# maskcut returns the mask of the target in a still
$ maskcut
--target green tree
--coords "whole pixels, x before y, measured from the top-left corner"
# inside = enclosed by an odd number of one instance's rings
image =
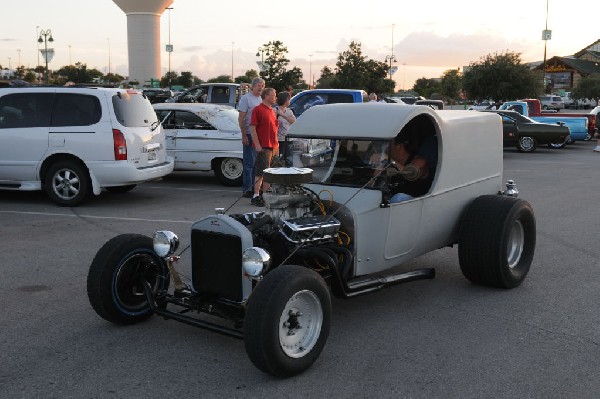
[[[202,83],[202,80],[197,77],[193,75],[191,71],[182,71],[180,75],[175,81],[173,84],[179,85],[187,88],[188,87]]]
[[[349,45],[349,49],[343,52],[338,55],[338,61],[336,62],[335,75],[333,86],[337,88],[357,89],[365,87],[365,77],[367,73],[366,66],[366,57],[362,55],[361,44],[353,41]]]
[[[177,81],[179,77],[177,72],[173,71],[170,71],[165,74],[160,80],[160,87],[170,87],[170,86],[178,84]]]
[[[321,70],[320,77],[317,81],[316,84],[316,88],[332,88],[335,78],[335,74],[333,70],[327,66],[324,66]]]
[[[207,80],[207,83],[232,83],[231,76],[229,75],[219,75],[219,76]]]
[[[26,72],[23,78],[26,82],[32,83],[36,80],[36,76],[34,72],[31,70],[30,70]]]
[[[416,80],[413,86],[412,90],[418,93],[418,94],[427,98],[432,98],[432,93],[440,93],[442,88],[440,79],[430,79],[423,77]]]
[[[250,69],[245,72],[245,74],[237,77],[234,80],[235,83],[251,83],[253,79],[259,76],[258,71],[254,70],[255,69]]]
[[[591,75],[581,78],[573,89],[572,97],[577,99],[590,98],[600,98],[600,75],[594,74],[596,75]]]
[[[381,94],[382,93],[393,93],[395,88],[395,82],[388,78],[389,70],[389,65],[386,63],[370,59],[370,60],[365,61],[365,69],[364,82],[362,86],[369,93],[373,92]]]
[[[468,69],[463,74],[463,86],[469,99],[479,99],[490,98],[496,101],[511,99],[530,97],[536,97],[543,89],[540,79],[536,78],[535,73],[527,66],[521,63],[520,53],[507,52],[501,53],[488,54],[478,62],[470,64]]]
[[[66,79],[66,81],[70,81],[76,83],[88,83],[92,82],[92,77],[87,69],[87,65],[80,62],[76,62],[75,65],[64,66],[57,71],[58,74]]]
[[[297,86],[303,76],[302,71],[296,67],[290,70],[286,70],[290,60],[286,58],[288,51],[287,47],[281,41],[275,40],[263,45],[257,54],[264,58],[262,68],[260,75],[266,82],[268,87],[274,88],[278,91],[283,91],[289,86]]]
[[[441,92],[444,97],[450,100],[458,100],[462,86],[462,77],[459,69],[449,69],[444,72],[442,76],[441,88]]]

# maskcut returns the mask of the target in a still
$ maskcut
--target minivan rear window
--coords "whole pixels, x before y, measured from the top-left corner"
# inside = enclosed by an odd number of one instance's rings
[[[158,119],[148,99],[138,93],[119,92],[112,97],[112,101],[116,117],[119,123],[126,127],[144,127],[152,125]]]
[[[95,96],[67,93],[57,93],[55,97],[51,126],[87,126],[95,124],[100,120],[102,112],[99,99]]]

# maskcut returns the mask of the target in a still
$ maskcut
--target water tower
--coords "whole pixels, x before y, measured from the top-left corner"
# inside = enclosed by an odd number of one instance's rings
[[[160,70],[160,17],[167,7],[171,5],[174,0],[113,0],[125,13],[127,17],[128,51],[129,73],[129,81],[137,81],[142,85],[149,85],[150,78],[160,79],[161,75]]]

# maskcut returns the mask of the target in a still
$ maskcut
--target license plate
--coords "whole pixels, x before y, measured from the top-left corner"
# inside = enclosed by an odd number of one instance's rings
[[[148,155],[148,161],[152,161],[157,159],[157,153],[155,152],[149,152]]]

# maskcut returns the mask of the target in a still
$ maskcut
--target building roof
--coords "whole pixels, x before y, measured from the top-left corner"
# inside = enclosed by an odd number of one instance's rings
[[[560,57],[556,56],[556,57],[551,58],[546,61],[546,69],[549,73],[548,69],[552,69],[551,65],[561,64],[567,67],[575,70],[582,74],[600,74],[600,63],[594,61],[582,60],[577,58],[569,57]],[[544,69],[543,63],[532,69],[537,69],[542,70]]]
[[[596,45],[600,44],[600,39],[598,39],[598,40],[591,44],[580,50],[574,54],[574,57],[579,58],[584,54],[589,51],[590,48],[595,46]],[[597,53],[595,50],[594,53]]]

